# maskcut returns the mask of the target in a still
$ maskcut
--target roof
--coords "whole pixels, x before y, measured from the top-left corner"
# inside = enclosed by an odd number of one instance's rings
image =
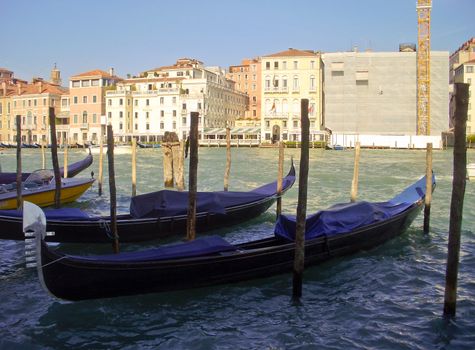
[[[115,75],[113,76],[106,72],[98,69],[97,69],[95,70],[94,70],[78,74],[71,77],[72,80],[72,78],[87,77],[94,77],[98,76],[108,78],[114,78],[121,79]]]
[[[37,82],[33,84],[32,83],[28,84],[21,84],[20,94],[18,94],[18,87],[15,88],[13,95],[19,95],[40,94],[47,93],[60,95],[68,93],[68,89],[55,84],[50,83],[45,81],[40,81],[42,82]],[[39,89],[41,85],[41,92]]]
[[[287,50],[276,53],[263,56],[264,57],[288,57],[307,56],[317,56],[317,55],[314,51],[310,50],[301,50],[290,48]]]

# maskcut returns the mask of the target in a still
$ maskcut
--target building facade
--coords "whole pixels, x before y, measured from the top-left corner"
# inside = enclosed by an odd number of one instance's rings
[[[61,129],[70,130],[66,136],[69,143],[77,143],[82,144],[90,142],[97,143],[99,139],[100,135],[104,135],[105,127],[106,104],[105,99],[106,91],[113,88],[122,79],[114,75],[113,69],[108,73],[101,70],[94,70],[71,76],[69,84],[69,98],[62,101],[63,110],[61,114],[62,124]]]
[[[248,110],[246,110],[244,118],[236,119],[236,125],[243,126],[259,126],[261,117],[261,63],[260,58],[255,58],[253,59],[244,59],[241,63],[241,65],[231,66],[229,68],[229,72],[226,77],[235,82],[236,89],[248,95],[249,97],[249,105]]]
[[[184,138],[189,132],[191,112],[199,112],[199,130],[202,135],[209,129],[219,127],[233,126],[236,119],[244,117],[248,102],[247,95],[236,90],[234,82],[226,78],[225,71],[218,67],[204,67],[202,62],[194,59],[184,58],[178,60],[174,65],[161,67],[143,72],[137,77],[129,78],[118,84],[114,90],[106,91],[106,105],[107,119],[112,123],[115,137],[121,141],[130,141],[133,136],[142,141],[160,141],[166,131],[176,132],[180,139]]]
[[[467,135],[471,134],[475,134],[475,124],[473,118],[475,115],[475,105],[472,98],[473,92],[472,82],[475,82],[475,59],[459,65],[455,70],[454,75],[454,83],[464,83],[469,84],[469,95],[467,116],[466,131]]]
[[[416,52],[356,52],[323,53],[325,94],[325,126],[334,133],[345,134],[374,135],[416,135],[417,123]],[[448,52],[431,52],[431,107],[430,128],[432,136],[440,136],[442,131],[447,131],[448,125]]]
[[[309,100],[310,135],[312,140],[319,140],[323,137],[322,130],[322,98],[323,94],[322,86],[323,66],[319,52],[291,49],[261,57],[261,142],[273,143],[280,140],[300,141],[300,131],[301,99],[305,98]]]
[[[458,67],[463,64],[470,61],[475,60],[475,38],[471,38],[461,45],[455,52],[450,55],[449,61],[450,75],[449,74],[450,79],[450,83],[453,83],[455,78],[455,72]]]

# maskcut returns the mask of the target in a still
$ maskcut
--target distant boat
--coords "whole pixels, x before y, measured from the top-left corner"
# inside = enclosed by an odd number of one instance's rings
[[[467,166],[467,178],[470,179],[475,179],[475,163],[469,163]]]
[[[114,154],[130,154],[132,151],[131,147],[128,145],[114,145]],[[95,146],[89,148],[93,154],[99,154],[100,152],[100,146]],[[105,155],[108,149],[106,144],[104,144],[103,147],[103,152]]]
[[[36,238],[36,244],[28,244],[36,248],[36,262],[29,262],[29,266],[36,266],[40,282],[46,291],[58,298],[69,300],[80,300],[181,290],[266,277],[292,271],[295,252],[295,218],[280,215],[273,233],[270,237],[238,244],[231,244],[220,236],[207,236],[183,243],[161,246],[152,249],[115,254],[82,256],[65,254],[51,248],[44,242],[46,231],[46,218],[42,210],[25,202],[23,225],[25,236]],[[388,202],[362,202],[338,204],[328,209],[316,213],[307,218],[305,237],[305,265],[310,266],[332,259],[375,247],[405,232],[420,212],[424,204],[426,181],[425,176]],[[34,251],[28,250],[28,257],[35,256]]]
[[[328,145],[327,144],[326,149],[331,150],[344,150],[345,148],[344,146],[337,144],[333,145]]]
[[[22,198],[35,204],[41,207],[51,206],[55,204],[55,180],[53,172],[50,170],[43,169],[32,172],[22,184]],[[61,195],[60,200],[61,204],[71,202],[78,198],[91,186],[95,179],[81,179],[67,178],[61,180]],[[17,197],[16,182],[9,184],[0,185],[0,210],[17,209]]]
[[[156,143],[152,143],[146,144],[139,142],[137,142],[137,144],[139,147],[140,148],[160,148],[161,146],[160,144]]]
[[[93,163],[93,157],[90,152],[84,159],[77,162],[73,163],[68,166],[68,177],[74,177],[82,171],[87,168]],[[16,181],[16,173],[12,172],[0,172],[0,184],[8,184],[12,183]],[[22,181],[26,180],[31,173],[22,173]],[[60,172],[61,176],[64,176],[64,167],[60,167]]]

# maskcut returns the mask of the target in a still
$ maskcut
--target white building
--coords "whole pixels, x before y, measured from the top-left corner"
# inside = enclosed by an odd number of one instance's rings
[[[178,60],[174,65],[157,68],[143,72],[140,76],[125,80],[117,85],[115,90],[108,91],[106,95],[106,109],[108,120],[112,123],[115,137],[121,141],[130,141],[133,136],[142,141],[159,141],[166,131],[176,132],[181,139],[188,135],[190,124],[190,112],[199,112],[199,130],[202,135],[206,128],[233,126],[236,119],[244,115],[248,102],[248,96],[234,89],[234,82],[225,78],[225,70],[215,67],[204,68],[202,62],[192,59],[184,58]]]

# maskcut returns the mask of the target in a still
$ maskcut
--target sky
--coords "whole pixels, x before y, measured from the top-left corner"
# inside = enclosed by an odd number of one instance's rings
[[[0,67],[12,70],[17,78],[31,80],[34,76],[49,79],[51,69],[56,62],[65,86],[70,76],[96,69],[107,70],[113,66],[117,75],[124,77],[128,74],[136,75],[145,70],[172,64],[180,57],[196,58],[208,66],[220,66],[224,68],[239,64],[242,59],[266,55],[293,48],[332,52],[347,51],[357,46],[358,50],[397,51],[400,43],[417,43],[417,23],[416,0],[241,0],[237,1],[221,0],[40,0],[0,0],[0,25],[1,30]],[[475,34],[475,0],[433,0],[431,16],[431,50],[453,52]]]

